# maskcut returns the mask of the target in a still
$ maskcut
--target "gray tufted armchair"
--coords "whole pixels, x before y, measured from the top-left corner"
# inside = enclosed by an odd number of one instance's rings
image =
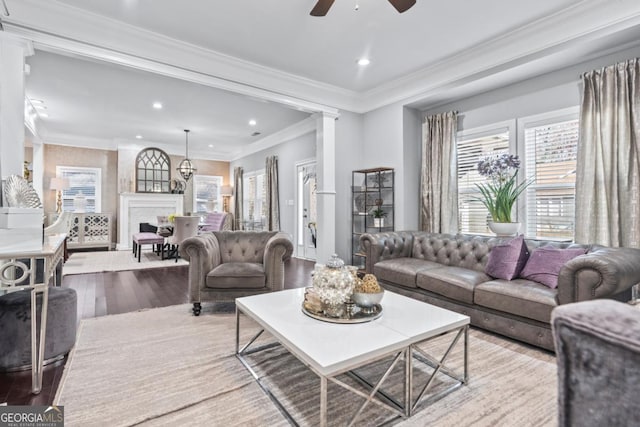
[[[242,231],[216,231],[187,239],[180,245],[180,255],[189,262],[189,300],[193,305],[193,312],[197,317],[201,311],[201,301],[231,301],[238,297],[281,290],[284,288],[284,261],[291,257],[293,246],[291,240],[286,233],[276,232]]]

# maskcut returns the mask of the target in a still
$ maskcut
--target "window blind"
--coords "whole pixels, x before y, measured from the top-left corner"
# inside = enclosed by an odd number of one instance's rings
[[[575,196],[575,180],[578,134],[578,119],[573,119],[524,128],[525,142],[525,159],[526,175],[535,179],[534,183],[526,189],[526,235],[532,237],[560,240],[565,239],[573,239],[574,231]]]
[[[85,196],[87,203],[85,209],[86,212],[101,212],[101,170],[97,168],[86,168],[78,167],[56,166],[57,176],[69,179],[69,188],[62,191],[63,207],[63,211],[74,212],[74,197],[80,193]]]
[[[194,212],[199,213],[207,213],[211,207],[209,202],[212,201],[214,202],[213,210],[220,210],[222,206],[220,193],[223,180],[221,176],[194,175]]]
[[[479,136],[459,137],[457,144],[458,199],[459,228],[461,233],[480,234],[486,234],[490,233],[487,225],[488,211],[482,203],[476,199],[481,195],[475,184],[483,183],[487,180],[478,173],[477,168],[478,161],[483,157],[509,152],[509,129],[496,129],[495,131]]]
[[[265,172],[261,170],[253,173],[245,174],[244,181],[244,216],[246,220],[259,220],[266,216],[266,205],[264,201],[266,197]]]

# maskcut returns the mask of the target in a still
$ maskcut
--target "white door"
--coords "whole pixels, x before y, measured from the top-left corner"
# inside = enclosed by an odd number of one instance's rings
[[[296,249],[297,257],[312,260],[316,260],[316,238],[317,234],[316,193],[317,188],[316,181],[316,165],[315,160],[296,164],[297,188],[297,195],[296,199],[297,213],[297,224]]]

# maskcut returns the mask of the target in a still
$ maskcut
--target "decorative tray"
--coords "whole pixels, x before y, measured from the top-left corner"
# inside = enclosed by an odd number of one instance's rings
[[[331,323],[348,324],[365,323],[377,319],[382,316],[383,307],[379,304],[374,305],[371,309],[366,311],[355,305],[350,315],[347,311],[340,317],[330,317],[320,313],[307,310],[303,303],[302,308],[302,312],[308,316],[315,319]]]

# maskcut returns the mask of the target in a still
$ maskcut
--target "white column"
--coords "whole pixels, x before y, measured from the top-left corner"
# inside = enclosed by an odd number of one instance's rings
[[[335,227],[336,215],[335,200],[336,196],[335,185],[336,180],[335,161],[336,156],[335,143],[335,122],[336,116],[325,113],[316,113],[316,145],[317,179],[317,244],[316,259],[318,263],[324,264],[335,251]]]
[[[33,145],[33,149],[32,174],[33,187],[38,194],[41,200],[44,201],[44,144],[40,138],[34,137],[32,141]]]
[[[30,42],[4,32],[0,32],[0,176],[4,179],[13,174],[22,176],[24,156],[24,104],[25,94],[24,57],[33,54],[33,48]]]

